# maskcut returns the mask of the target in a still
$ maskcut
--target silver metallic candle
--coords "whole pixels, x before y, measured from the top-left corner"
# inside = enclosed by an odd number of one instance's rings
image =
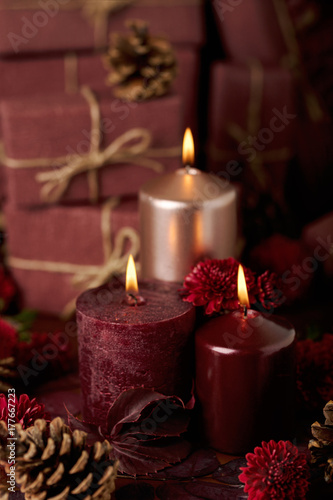
[[[194,160],[194,146],[191,131],[187,129],[184,137],[183,154],[184,168],[179,169],[174,172],[154,179],[143,186],[140,192],[141,254],[142,278],[181,282],[194,264],[205,257],[222,259],[234,256],[236,243],[237,229],[237,209],[236,190],[214,175],[209,174],[192,167]]]

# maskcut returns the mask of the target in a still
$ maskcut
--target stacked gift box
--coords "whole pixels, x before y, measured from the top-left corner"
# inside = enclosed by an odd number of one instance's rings
[[[201,0],[186,0],[179,2],[132,0],[111,1],[49,0],[44,1],[24,0],[16,2],[0,0],[0,100],[1,137],[3,146],[1,183],[8,237],[8,263],[22,293],[24,306],[56,314],[71,311],[76,297],[83,289],[101,284],[113,274],[123,272],[130,252],[137,258],[140,250],[137,196],[140,186],[152,177],[177,169],[181,164],[181,143],[185,125],[196,131],[200,48],[204,42],[203,6]],[[177,60],[177,75],[166,95],[139,102],[127,101],[117,97],[108,82],[111,69],[105,60],[113,33],[127,34],[129,19],[147,22],[151,36],[163,37],[171,44]]]
[[[329,135],[322,103],[308,81],[299,42],[299,33],[318,18],[318,7],[312,2],[292,2],[288,0],[270,0],[266,2],[255,0],[249,2],[211,2],[226,59],[216,62],[211,69],[210,86],[209,142],[208,147],[209,169],[235,181],[241,181],[245,190],[266,193],[284,210],[286,181],[292,162],[297,161],[305,183],[312,184],[309,172],[318,171],[328,164],[327,141],[323,138]],[[323,145],[316,158],[313,150],[319,142],[312,140],[315,134]]]

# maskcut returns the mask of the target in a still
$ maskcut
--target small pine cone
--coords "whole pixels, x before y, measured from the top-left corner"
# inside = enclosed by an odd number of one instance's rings
[[[16,377],[17,379],[17,372],[14,368],[15,366],[15,362],[14,358],[10,357],[10,358],[1,359],[0,362],[0,392],[3,393],[9,391],[7,390],[13,387],[12,381],[13,382]]]
[[[16,445],[16,480],[25,496],[26,500],[44,500],[54,498],[58,500],[64,500],[68,497],[89,500],[109,500],[115,488],[115,481],[117,470],[117,463],[109,460],[111,446],[108,441],[96,442],[91,448],[86,445],[86,432],[76,430],[72,433],[61,418],[55,418],[48,427],[46,420],[37,420],[32,427],[24,431],[19,423],[16,427],[17,438]]]
[[[146,100],[153,97],[161,96],[167,93],[177,73],[177,65],[174,51],[170,43],[166,39],[155,37],[149,35],[147,22],[137,20],[127,23],[134,33],[127,35],[113,34],[113,43],[106,58],[106,64],[111,67],[111,71],[108,77],[108,83],[115,86],[114,93],[116,97],[131,101],[135,101]]]
[[[314,439],[310,440],[308,448],[309,448],[311,455],[311,463],[314,469],[321,470],[326,482],[331,483],[333,482],[333,401],[331,401],[325,405],[324,409],[325,421],[325,425],[322,425],[316,421],[311,427],[311,431]]]

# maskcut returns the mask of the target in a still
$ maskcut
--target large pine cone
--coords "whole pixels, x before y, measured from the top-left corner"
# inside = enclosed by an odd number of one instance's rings
[[[314,438],[309,443],[309,449],[311,453],[311,464],[318,471],[322,471],[324,478],[327,483],[333,483],[333,401],[331,401],[324,406],[324,415],[326,419],[324,426],[316,421],[311,427],[311,431]]]
[[[114,92],[115,96],[130,101],[138,101],[161,96],[165,94],[169,89],[177,73],[177,66],[175,54],[171,45],[166,39],[150,36],[148,32],[148,24],[144,21],[128,21],[128,25],[134,32],[129,35],[113,34],[113,44],[108,53],[106,61],[112,70],[108,78],[108,82],[112,85],[116,85]]]
[[[109,460],[111,446],[108,441],[96,442],[90,449],[86,444],[87,433],[76,430],[72,433],[61,418],[55,418],[48,427],[46,420],[37,420],[32,427],[25,430],[17,423],[16,428],[17,437],[16,446],[16,481],[25,495],[26,500],[41,500],[50,499],[63,500],[70,496],[72,499],[89,500],[93,499],[100,500],[109,500],[115,488],[115,481],[117,470],[117,463]],[[6,461],[2,462],[6,468]]]

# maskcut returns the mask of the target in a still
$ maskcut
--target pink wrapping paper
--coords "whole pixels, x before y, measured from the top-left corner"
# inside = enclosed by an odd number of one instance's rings
[[[55,207],[44,209],[26,211],[17,209],[11,205],[6,205],[5,210],[8,232],[8,245],[9,263],[14,277],[22,294],[23,306],[52,314],[61,314],[67,304],[77,297],[87,287],[74,287],[73,282],[73,274],[20,269],[11,264],[10,259],[14,257],[31,261],[43,261],[81,265],[87,266],[92,265],[101,266],[105,263],[101,225],[101,206],[85,206]],[[114,247],[115,237],[123,227],[130,227],[137,231],[139,230],[139,222],[137,200],[129,199],[110,211],[111,233],[111,242]],[[126,240],[124,252],[129,252],[130,244]]]
[[[109,20],[106,24],[107,29],[102,28],[97,31],[94,22],[83,14],[81,9],[69,9],[70,4],[78,4],[77,0],[26,0],[27,4],[36,3],[36,9],[22,9],[12,8],[15,3],[21,0],[0,0],[0,55],[32,53],[65,52],[69,50],[87,50],[107,46],[110,33],[123,30],[127,19],[143,19],[148,21],[152,32],[165,36],[175,43],[189,43],[197,45],[203,44],[205,36],[204,29],[203,2],[195,0],[181,0],[174,2],[173,0],[157,1],[135,0],[133,4],[110,14]],[[59,8],[63,4],[63,9]]]
[[[93,54],[67,54],[63,56],[43,57],[33,57],[0,59],[0,99],[17,98],[36,95],[43,93],[61,92],[63,91],[72,92],[82,85],[88,85],[93,91],[100,91],[111,94],[112,90],[106,83],[108,71],[104,63],[103,56],[97,53]],[[199,65],[199,51],[189,47],[175,47],[178,64],[178,75],[172,86],[171,93],[182,97],[184,109],[184,123],[195,131],[197,127],[197,112]]]
[[[37,182],[36,175],[41,172],[54,170],[59,163],[57,158],[73,155],[84,155],[90,150],[92,125],[88,103],[80,94],[69,95],[61,93],[57,94],[37,96],[28,99],[4,101],[1,106],[3,135],[6,156],[11,159],[22,160],[43,158],[52,159],[48,168],[6,168],[8,197],[15,206],[26,207],[39,206],[45,204],[41,196],[42,183]],[[180,98],[176,97],[166,97],[141,103],[124,103],[112,97],[107,96],[98,100],[103,124],[102,145],[101,150],[105,148],[128,131],[135,128],[142,128],[148,130],[152,137],[151,149],[170,149],[181,145],[184,128]],[[136,165],[130,158],[127,163],[115,164],[101,168],[97,171],[99,199],[102,200],[110,196],[136,194],[143,183],[159,174],[153,170],[141,165]],[[71,179],[69,186],[62,197],[60,202],[85,202],[91,198],[87,173],[80,173]],[[160,156],[154,159],[159,161],[166,173],[181,166],[181,156],[164,157],[162,152]]]
[[[291,74],[286,70],[278,68],[262,68],[263,74],[262,92],[258,91],[257,97],[251,97],[251,90],[262,84],[251,84],[251,74],[248,66],[239,66],[228,63],[218,62],[213,67],[211,73],[209,140],[209,169],[221,176],[237,182],[245,176],[249,167],[249,163],[254,162],[260,154],[274,157],[274,152],[286,149],[291,153],[286,155],[289,159],[293,156],[295,144],[295,131],[297,118],[296,101],[293,80]],[[271,181],[274,193],[281,197],[284,186],[287,165],[287,161],[265,161],[265,171]],[[258,113],[254,113],[257,121],[256,131],[248,130],[249,102],[259,102]],[[230,125],[239,127],[244,137],[240,142],[230,131]],[[217,149],[217,157],[213,150]]]
[[[250,59],[256,58],[265,63],[279,63],[287,51],[277,19],[276,11],[275,11],[272,0],[266,1],[258,0],[231,2],[220,0],[211,0],[212,6],[225,51],[228,57],[239,63],[240,62],[244,63]]]

